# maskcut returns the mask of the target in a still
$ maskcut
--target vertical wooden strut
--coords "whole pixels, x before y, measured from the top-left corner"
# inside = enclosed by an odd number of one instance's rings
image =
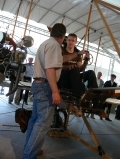
[[[19,12],[22,2],[22,0],[21,0],[18,7],[16,14],[15,22],[13,30],[12,37],[13,38],[15,30],[17,20]]]
[[[63,24],[65,17],[64,15],[62,19],[62,24]]]
[[[111,39],[113,43],[117,53],[118,53],[118,54],[120,58],[120,49],[114,37],[114,36],[111,31],[110,27],[109,27],[107,22],[99,6],[96,1],[97,0],[94,0],[94,3],[101,17],[101,19],[102,19],[105,26]]]
[[[89,12],[87,24],[86,29],[84,40],[83,49],[84,50],[86,42],[87,36],[88,36],[88,32],[90,21],[92,11],[92,7],[93,3],[91,3]]]
[[[25,27],[24,33],[23,37],[25,37],[27,28],[28,22],[30,16],[32,5],[34,0],[31,0],[29,9],[27,17],[27,19]]]
[[[95,63],[94,70],[95,72],[97,60],[98,56],[99,50],[101,39],[102,36],[100,36],[98,47],[97,52]]]

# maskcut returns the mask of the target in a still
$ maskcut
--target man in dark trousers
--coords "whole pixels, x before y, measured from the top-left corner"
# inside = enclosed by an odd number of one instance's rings
[[[28,58],[28,62],[29,63],[25,64],[26,68],[26,70],[24,74],[23,81],[26,82],[31,83],[32,81],[33,73],[34,73],[33,69],[34,67],[32,61],[33,63],[33,58]],[[29,90],[25,90],[24,102],[27,106],[28,104],[27,102],[28,98]],[[19,102],[21,101],[23,93],[24,90],[21,90]]]
[[[73,33],[69,34],[66,40],[66,46],[62,48],[63,62],[63,66],[60,78],[58,84],[59,88],[63,88],[72,89],[74,96],[78,98],[85,92],[85,87],[83,83],[84,82],[88,81],[88,88],[95,88],[99,87],[97,85],[96,77],[94,71],[90,70],[86,71],[84,71],[88,64],[88,62],[90,58],[89,52],[85,50],[80,50],[82,51],[77,50],[75,46],[77,42],[77,35]],[[68,58],[75,54],[77,54],[79,55],[75,57],[70,60]],[[82,58],[83,54],[85,55],[84,60],[83,64],[82,62]],[[66,55],[67,61],[67,62],[64,61],[65,57]],[[83,78],[83,82],[82,80]]]
[[[111,80],[105,82],[103,87],[117,87],[117,83],[113,81],[116,79],[116,75],[112,74],[111,75]],[[107,111],[108,117],[104,119],[106,119],[108,121],[112,121],[109,117],[109,116],[111,109],[112,104],[107,104]]]

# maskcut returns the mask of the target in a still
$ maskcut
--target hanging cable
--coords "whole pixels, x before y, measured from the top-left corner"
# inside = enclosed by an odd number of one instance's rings
[[[81,38],[80,43],[79,41],[77,45],[78,47],[81,43],[81,42],[85,36],[85,35]]]

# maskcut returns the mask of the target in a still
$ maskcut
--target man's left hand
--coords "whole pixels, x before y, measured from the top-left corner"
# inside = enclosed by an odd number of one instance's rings
[[[90,59],[90,55],[88,51],[87,51],[84,57],[84,60],[89,61]]]

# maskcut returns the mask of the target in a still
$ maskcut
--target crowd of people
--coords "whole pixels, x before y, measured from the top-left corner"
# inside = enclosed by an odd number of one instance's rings
[[[76,98],[80,99],[85,92],[85,88],[84,84],[87,80],[87,88],[110,87],[117,87],[117,83],[114,81],[117,75],[111,74],[111,79],[105,82],[101,79],[102,75],[102,72],[98,72],[96,78],[95,72],[91,70],[85,71],[89,61],[90,57],[88,50],[82,50],[80,51],[75,47],[77,42],[77,38],[76,34],[70,33],[67,38],[66,43],[61,50],[61,46],[64,40],[66,32],[66,28],[62,23],[58,23],[53,26],[51,33],[50,38],[41,44],[36,54],[34,65],[34,68],[32,63],[34,59],[29,59],[28,58],[29,62],[26,66],[26,71],[23,77],[23,81],[31,82],[33,77],[33,79],[31,91],[33,95],[33,106],[31,118],[29,120],[27,131],[26,139],[24,148],[23,157],[22,159],[34,159],[40,151],[42,146],[44,142],[44,138],[52,122],[54,113],[54,108],[61,103],[61,98],[59,89],[63,88],[72,89],[73,93]],[[22,98],[23,89],[22,91],[17,91],[15,99],[15,104],[19,104]],[[111,109],[111,105],[109,104],[104,106],[107,107],[108,118],[106,118],[107,121],[111,121],[109,116]],[[26,105],[29,103],[27,103],[28,95],[29,91],[26,91],[23,99]],[[13,102],[13,96],[9,96],[9,103]]]

